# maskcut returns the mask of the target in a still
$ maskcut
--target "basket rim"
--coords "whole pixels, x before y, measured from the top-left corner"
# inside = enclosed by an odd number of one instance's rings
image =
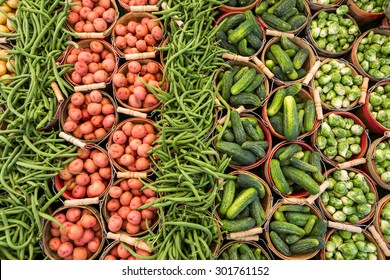
[[[241,243],[253,246],[253,247],[258,248],[261,250],[262,254],[264,254],[267,260],[272,260],[272,259],[266,249],[258,243],[253,241],[238,241],[232,240],[228,242],[221,246],[215,258],[216,259],[218,259],[224,251],[236,243]]]
[[[375,180],[377,184],[386,189],[390,190],[390,184],[383,181],[383,180],[379,174],[378,173],[375,167],[374,160],[373,156],[377,148],[377,147],[382,141],[389,140],[390,138],[390,137],[386,137],[380,138],[379,138],[373,142],[371,144],[367,151],[367,164],[368,166],[372,166],[372,171],[374,172],[375,176],[369,175]],[[376,181],[376,179],[380,180],[380,183]],[[371,169],[369,168],[370,173],[371,173]]]
[[[246,6],[240,7],[229,6],[225,4],[219,6],[219,10],[220,10],[226,13],[227,12],[233,12],[240,11],[251,10],[258,4],[263,0],[254,0],[251,4]]]

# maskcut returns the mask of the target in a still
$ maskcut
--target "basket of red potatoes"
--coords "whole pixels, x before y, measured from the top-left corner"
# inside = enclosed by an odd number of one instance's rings
[[[42,240],[44,253],[52,260],[88,260],[95,259],[101,251],[104,243],[103,240],[103,229],[101,220],[98,212],[96,209],[89,206],[79,206],[75,207],[59,207],[52,215],[56,222],[48,220],[45,223],[43,230],[43,235]]]
[[[63,63],[73,65],[74,71],[65,74],[66,80],[75,86],[84,85],[89,85],[97,83],[109,83],[116,72],[118,67],[118,57],[113,47],[107,41],[96,39],[88,39],[77,42],[79,49],[72,45],[66,53]]]
[[[109,36],[119,16],[118,8],[116,4],[115,0],[84,0],[80,1],[76,0],[71,2],[72,4],[70,13],[68,14],[66,23],[69,29],[73,32],[77,33],[78,37],[89,38],[89,33],[103,33],[99,37],[103,38]]]
[[[160,45],[163,39],[163,27],[160,21],[157,21],[157,17],[149,13],[139,12],[132,12],[126,14],[120,18],[118,20],[112,31],[112,38],[113,46],[121,57],[125,57],[126,54],[142,53],[147,52],[152,52],[157,53],[154,47]]]
[[[108,140],[108,152],[113,161],[113,165],[120,171],[125,171],[144,172],[149,173],[153,171],[154,166],[151,158],[150,151],[153,147],[155,141],[159,136],[158,131],[154,126],[154,122],[151,120],[143,118],[131,118],[119,123],[116,128],[110,136]]]
[[[115,101],[110,95],[102,91],[94,90],[85,94],[78,92],[73,93],[66,101],[62,109],[60,122],[63,131],[73,136],[78,139],[83,140],[87,143],[96,143],[104,140],[115,126],[116,126],[118,118]]]
[[[63,168],[65,169],[54,177],[54,184],[58,192],[66,185],[68,186],[62,196],[67,199],[77,199],[103,197],[113,182],[113,169],[109,158],[106,151],[96,145],[93,149],[79,148],[77,152],[79,155]]]
[[[144,258],[139,258],[135,256],[124,247],[120,241],[114,241],[103,251],[101,256],[100,259],[103,260],[144,260]],[[137,255],[148,258],[151,254],[148,252],[139,248],[133,248],[135,247],[127,244],[125,245],[130,248]]]
[[[144,184],[140,179],[134,178],[129,179],[121,179],[115,182],[104,198],[103,207],[103,214],[104,218],[108,224],[108,231],[115,233],[121,231],[123,231],[132,236],[140,236],[148,233],[148,228],[152,230],[158,225],[158,214],[157,209],[152,206],[150,206],[144,209],[138,209],[143,205],[151,203],[157,199],[157,195],[156,192],[148,188],[141,190],[144,186]],[[147,178],[146,181],[150,182]]]
[[[156,88],[160,88],[164,90],[168,87],[168,83],[162,81],[163,77],[163,67],[155,61],[146,59],[148,60],[129,61],[122,65],[114,76],[113,79],[113,88],[114,96],[123,107],[141,112],[150,112],[159,107],[161,103],[147,87],[146,84]]]

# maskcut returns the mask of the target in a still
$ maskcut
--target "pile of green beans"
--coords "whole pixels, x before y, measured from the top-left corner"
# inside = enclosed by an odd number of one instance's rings
[[[7,37],[13,49],[9,51],[10,59],[15,60],[14,68],[15,76],[6,80],[0,80],[0,106],[4,108],[4,112],[0,115],[0,123],[4,129],[0,131],[0,259],[33,259],[42,258],[42,252],[39,243],[42,237],[43,219],[54,220],[46,213],[53,203],[57,201],[66,188],[54,195],[51,189],[51,179],[67,164],[76,156],[76,147],[67,145],[65,141],[58,137],[59,131],[50,131],[46,132],[42,130],[55,115],[57,104],[54,93],[50,86],[51,82],[56,82],[65,96],[71,88],[61,77],[65,72],[72,70],[67,66],[57,66],[57,61],[68,45],[69,32],[65,30],[64,23],[70,10],[69,1],[49,0],[24,0],[19,2],[18,11],[12,20],[16,33],[0,33],[1,37]],[[0,4],[5,1],[0,0]]]

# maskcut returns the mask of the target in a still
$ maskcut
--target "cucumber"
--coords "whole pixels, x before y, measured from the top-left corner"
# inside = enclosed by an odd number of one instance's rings
[[[278,65],[278,62],[276,58],[272,53],[273,52],[267,51],[269,52],[266,52],[265,56],[268,60],[272,60],[275,64],[276,65]]]
[[[229,42],[227,37],[225,33],[220,30],[216,32],[216,40],[219,41],[219,46],[220,44],[221,48],[225,49],[233,53],[238,54],[238,50],[237,47]]]
[[[315,238],[309,237],[308,238],[304,238],[298,241],[290,246],[290,249],[293,254],[300,254],[309,253],[315,251],[316,251],[316,249],[320,244],[319,240]]]
[[[316,166],[309,164],[311,163],[304,162],[304,161],[294,157],[293,156],[290,160],[291,165],[303,171],[311,172],[315,172],[319,170],[318,169]]]
[[[234,140],[234,135],[232,131],[228,128],[226,130],[225,128],[224,134],[223,132],[222,139],[224,139],[226,141],[230,142],[234,142],[235,138]],[[222,129],[222,125],[218,124],[216,127],[217,132],[220,133],[221,133]]]
[[[252,48],[253,47],[248,46],[248,42],[246,38],[244,38],[238,42],[238,46],[237,44],[239,54],[243,56],[251,56],[256,53],[256,49]]]
[[[233,44],[237,43],[246,37],[249,33],[253,31],[254,27],[254,26],[251,21],[245,20],[244,22],[240,23],[238,27],[235,29],[234,29],[232,33],[228,34],[228,38],[229,42],[233,43]]]
[[[270,48],[270,50],[272,53],[276,58],[282,70],[285,74],[287,74],[293,71],[294,67],[292,62],[290,58],[281,47],[277,44],[273,44]]]
[[[305,226],[304,225],[305,235],[308,235],[312,230],[316,222],[316,219],[310,218],[307,222]]]
[[[293,59],[293,64],[295,69],[297,70],[301,69],[303,65],[309,56],[310,53],[308,49],[304,48],[301,48],[296,54]]]
[[[231,68],[231,69],[233,76],[234,77],[239,71],[242,67],[238,65],[233,65]]]
[[[287,181],[283,174],[282,170],[280,166],[280,162],[276,159],[272,159],[270,165],[270,170],[271,176],[276,188],[283,194],[290,195],[293,191]]]
[[[278,210],[275,211],[273,215],[273,219],[277,221],[280,221],[287,222],[287,221],[283,212],[278,209]]]
[[[285,21],[287,22],[288,19],[298,14],[299,12],[295,7],[293,8],[288,11],[282,16],[280,18]]]
[[[274,96],[270,105],[268,106],[267,111],[267,115],[269,116],[273,116],[277,114],[282,107],[283,105],[283,101],[286,95],[286,91],[284,88],[280,88],[282,89],[277,90]]]
[[[298,129],[298,112],[297,112],[295,99],[291,96],[287,96],[284,98],[283,107],[284,111],[283,120],[283,133],[286,138],[289,141],[293,141],[299,136],[300,132]]]
[[[294,143],[287,146],[285,146],[281,148],[280,149],[284,148],[281,153],[275,153],[280,161],[284,161],[291,158],[296,153],[301,150],[301,148],[298,144]]]
[[[249,260],[256,260],[256,259],[252,251],[248,245],[244,243],[243,242],[239,248],[239,252],[242,256],[243,255],[247,256]]]
[[[250,37],[252,32],[260,41],[264,36],[264,34],[262,28],[259,23],[256,19],[251,10],[247,9],[244,13],[246,20],[250,22],[253,26],[253,29],[251,33],[248,34],[247,39],[249,35]],[[261,47],[262,41],[261,43],[258,49]]]
[[[256,127],[253,127],[251,123],[248,119],[243,119],[242,122],[244,129],[248,136],[252,138],[255,141],[260,141],[261,137],[260,136],[257,132],[255,128]]]
[[[292,244],[296,243],[298,240],[302,239],[303,236],[299,235],[287,235],[285,240],[287,244],[291,245]]]
[[[279,207],[278,210],[282,212],[295,212],[306,213],[310,213],[311,210],[309,206],[305,205],[293,204],[284,204]]]
[[[309,163],[309,159],[311,152],[312,151],[307,150],[303,152],[304,154],[303,159],[302,157],[302,161],[307,162],[305,163]]]
[[[318,220],[318,217],[312,214],[307,213],[293,212],[286,212],[286,217],[287,221],[295,225],[300,227],[304,227],[310,218],[311,219]]]
[[[244,90],[247,92],[253,92],[256,88],[260,86],[264,80],[264,76],[262,74],[258,73],[257,73],[251,84]]]
[[[243,106],[246,108],[248,107],[249,108],[257,107],[261,105],[261,101],[259,97],[256,95],[252,93],[248,92],[242,92],[237,95],[230,96],[229,101],[230,105],[236,108]]]
[[[247,230],[253,228],[256,224],[255,219],[251,217],[246,217],[248,218],[244,218],[232,220],[227,220],[225,219],[221,221],[221,226],[223,230],[230,232],[237,232]]]
[[[298,129],[299,133],[304,133],[303,126],[303,124],[305,112],[303,109],[298,110],[298,109],[297,107],[298,115]]]
[[[289,50],[285,50],[285,53],[292,59],[293,59],[297,52],[293,49],[287,49]]]
[[[276,66],[271,70],[274,74],[276,78],[282,81],[286,81],[288,79],[286,74],[282,71],[282,68],[278,65]]]
[[[246,73],[245,71],[245,75],[242,77],[233,85],[231,89],[231,93],[232,95],[236,95],[241,92],[245,90],[251,83],[252,81],[255,77],[257,73],[255,69],[254,68],[250,68]]]
[[[228,17],[223,21],[221,23],[219,27],[219,31],[221,31],[225,33],[229,30],[234,29],[240,25],[238,24],[240,24],[246,20],[245,15],[241,13],[237,13],[239,14],[235,14]]]
[[[312,173],[313,178],[319,183],[323,183],[325,179],[321,172],[322,167],[321,164],[321,157],[319,153],[320,152],[312,152],[310,155],[309,159],[309,163],[317,167],[318,171]]]
[[[262,18],[266,24],[278,30],[283,31],[290,31],[291,29],[291,25],[288,23],[279,18],[274,15],[267,12],[266,12],[262,14]]]
[[[276,132],[282,135],[283,133],[283,117],[279,115],[276,115],[271,117],[270,116],[269,120],[272,127]]]
[[[257,190],[259,199],[263,199],[265,196],[265,189],[261,182],[254,177],[247,174],[239,174],[237,177],[237,183],[240,187],[247,188],[254,188]]]
[[[296,4],[296,8],[297,8],[299,12],[303,13],[305,11],[305,7],[304,0],[297,0]]]
[[[239,193],[237,197],[236,197],[231,205],[227,211],[226,216],[229,219],[233,219],[246,207],[256,199],[258,194],[256,189],[254,188],[248,188]]]
[[[256,197],[254,201],[249,205],[250,212],[252,217],[255,219],[256,223],[257,226],[261,226],[261,225],[266,218],[266,215],[264,210],[262,206],[258,197]]]
[[[280,38],[280,42],[282,46],[283,49],[285,50],[289,49],[293,49],[297,51],[298,52],[301,48],[297,45],[287,38],[285,34],[282,34]]]
[[[277,232],[273,231],[271,231],[269,235],[272,243],[279,252],[286,256],[291,256],[292,254],[289,248],[289,247],[282,239],[278,234]]]
[[[238,144],[224,141],[218,141],[216,144],[216,149],[220,152],[227,155],[227,156],[231,157],[234,162],[239,163],[238,165],[249,165],[254,164],[257,160],[255,155],[251,152],[247,150],[240,148],[242,147]]]
[[[266,141],[247,141],[242,144],[249,142],[248,143],[252,145],[256,145],[264,149],[267,149],[269,145],[270,144]]]
[[[326,221],[322,219],[318,219],[315,223],[310,233],[308,234],[311,236],[323,236],[327,231],[327,223]]]
[[[243,77],[247,74],[246,73],[249,69],[249,67],[247,66],[243,66],[245,67],[241,67],[239,71],[234,75],[233,82],[236,83]]]
[[[298,72],[294,69],[289,73],[288,72],[287,76],[289,79],[290,80],[294,80],[298,79]]]
[[[256,88],[255,93],[260,99],[261,100],[263,101],[265,98],[267,93],[265,88],[264,84],[261,84],[260,86]]]
[[[224,4],[231,7],[233,7],[237,6],[238,3],[237,0],[230,0]]]
[[[298,103],[296,104],[297,110],[303,110],[305,106],[305,103]]]
[[[238,0],[239,5],[242,7],[244,7],[250,5],[252,3],[253,3],[254,0]]]
[[[258,159],[260,159],[264,157],[266,153],[262,145],[260,145],[255,141],[245,141],[241,146],[243,149],[251,151],[254,155],[255,154]]]
[[[302,87],[302,83],[295,83],[285,88],[286,92],[286,96],[294,96],[301,91]]]
[[[231,95],[230,90],[233,85],[233,72],[228,70],[227,72],[226,70],[221,81],[222,86],[221,87],[221,95],[224,100],[228,101]]]
[[[296,168],[291,166],[285,166],[281,168],[281,169],[286,178],[292,180],[294,183],[303,188],[311,194],[315,194],[319,193],[320,190],[317,182],[310,176],[307,173]]]
[[[270,228],[272,231],[276,231],[277,233],[292,234],[303,236],[305,233],[305,231],[303,229],[296,225],[288,222],[276,221],[272,221],[270,224]]]
[[[255,248],[253,251],[253,253],[255,257],[256,260],[261,260],[263,259],[262,254],[262,252],[260,248]]]
[[[241,212],[236,218],[236,219],[240,219],[250,217],[251,214],[250,211],[249,207],[245,207],[247,208],[244,208],[243,212],[242,210]]]
[[[232,127],[235,138],[235,142],[240,145],[244,142],[246,141],[246,136],[244,128],[242,124],[240,116],[238,112],[236,111],[232,111],[231,114]]]
[[[298,75],[298,79],[300,79],[304,77],[305,75],[306,77],[306,73],[307,73],[305,69],[304,68],[300,68],[302,69],[297,70]]]
[[[304,130],[307,132],[312,130],[314,126],[316,116],[315,115],[315,106],[314,101],[310,99],[306,101],[305,106],[304,126]]]
[[[296,0],[281,0],[278,2],[278,6],[275,8],[274,12],[275,16],[279,17],[279,18],[286,14],[288,12],[296,6]]]
[[[238,250],[241,245],[242,244],[236,243],[232,244],[227,250],[227,251],[229,255],[229,259],[232,260],[237,260],[239,259],[238,254]]]
[[[305,22],[307,17],[305,15],[299,14],[301,15],[296,15],[292,17],[287,21],[291,26],[291,30],[293,30],[297,29],[302,26]]]
[[[258,15],[262,15],[268,8],[268,4],[267,1],[262,1],[255,9],[255,13]]]
[[[228,254],[227,250],[226,250],[222,252],[222,259],[225,260],[230,260],[229,254]]]
[[[219,214],[223,215],[227,215],[226,214],[229,208],[232,204],[234,200],[236,185],[235,181],[231,180],[228,180],[223,190],[223,194],[220,207],[219,210]]]
[[[255,52],[261,48],[263,42],[262,42],[261,38],[258,37],[252,32],[248,34],[246,38],[248,42],[255,50]]]

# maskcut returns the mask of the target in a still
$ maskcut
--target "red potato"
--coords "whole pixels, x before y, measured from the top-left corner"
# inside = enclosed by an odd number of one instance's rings
[[[88,7],[82,7],[79,12],[79,14],[81,18],[82,19],[87,20],[88,18],[88,14],[93,11],[92,10],[92,9]]]
[[[143,220],[147,219],[149,220],[153,220],[156,216],[156,215],[155,211],[153,211],[148,209],[145,209],[141,210],[141,216]]]
[[[92,53],[92,62],[97,63],[98,65],[98,70],[101,70],[101,64],[100,66],[101,59],[99,54],[97,53]]]
[[[99,6],[96,7],[92,10],[97,13],[99,16],[100,17],[102,17],[104,12],[105,12],[105,9],[103,7]]]
[[[93,74],[99,70],[99,66],[98,63],[94,62],[90,62],[92,63],[88,64],[88,71]]]
[[[123,192],[119,199],[121,204],[121,205],[125,206],[129,206],[133,198],[133,196],[130,191],[127,191]],[[134,209],[129,209],[132,210]]]
[[[131,210],[129,206],[121,206],[119,210],[118,209],[118,214],[121,218],[122,220],[126,220],[127,216]]]
[[[95,53],[102,53],[104,49],[104,47],[102,43],[98,41],[91,41],[90,46],[91,51]]]
[[[127,27],[128,31],[134,34],[136,32],[136,28],[138,24],[136,21],[130,21],[127,25]]]
[[[148,197],[145,195],[141,195],[140,197],[142,204],[145,204]]]
[[[109,164],[109,160],[107,156],[102,152],[98,152],[94,154],[92,158],[96,166],[101,167],[99,168],[107,167]]]
[[[155,133],[153,125],[149,123],[145,123],[144,125],[145,131],[146,129],[147,134],[153,134]]]
[[[129,204],[131,210],[135,210],[139,208],[141,205],[142,207],[142,202],[140,198],[141,197],[136,196],[132,198],[130,204],[130,206]]]
[[[78,56],[74,54],[70,54],[67,58],[67,60],[66,60],[68,64],[75,64],[78,60]],[[81,30],[82,32],[82,27]]]
[[[126,35],[128,30],[127,31],[127,27],[122,24],[117,24],[115,28],[115,31],[116,35],[120,36],[124,36]]]
[[[91,119],[91,115],[88,112],[87,108],[83,108],[82,110],[81,108],[82,118],[81,116],[81,121],[85,121],[84,122],[89,120]],[[87,104],[87,103],[88,102],[84,103]]]
[[[130,72],[131,71],[129,71],[126,76],[128,83],[132,84],[131,85],[131,87],[134,83],[138,75]]]
[[[122,127],[122,131],[127,135],[125,136],[131,136],[131,133],[134,126],[134,124],[130,122],[126,122]]]
[[[135,166],[138,171],[142,171],[147,170],[150,166],[149,167],[150,163],[150,162],[147,158],[141,157],[140,157],[136,160],[135,165]]]
[[[86,63],[87,64],[91,62],[92,62],[92,53],[85,51],[83,51],[79,53],[78,57],[78,61],[81,61]]]
[[[98,223],[97,219],[91,214],[83,214],[80,219],[81,225],[83,228],[88,229],[95,227]]]
[[[144,231],[151,227],[153,224],[154,223],[150,220],[143,220],[145,219],[141,220],[140,225],[141,230],[145,230]],[[145,225],[147,224],[148,226]]]
[[[123,192],[122,188],[117,186],[114,186],[110,188],[109,193],[111,197],[115,199],[120,197],[121,196]]]
[[[76,108],[72,108],[68,110],[68,115],[70,118],[72,120],[77,123],[82,117],[82,113],[80,109]]]
[[[134,138],[141,139],[146,136],[148,132],[143,124],[135,124],[132,130],[132,134],[131,134]]]
[[[109,147],[108,151],[111,157],[114,159],[120,158],[123,154],[124,153],[124,149],[121,145],[117,144],[113,144]]]
[[[137,24],[136,28],[135,29],[135,36],[139,39],[141,39],[148,34],[149,31],[148,30],[147,25],[143,24]]]
[[[80,185],[85,186],[89,184],[90,182],[90,176],[88,174],[84,173],[80,174],[79,173],[76,177],[75,181],[77,185]]]
[[[104,260],[117,260],[115,256],[111,255],[106,255],[104,258]]]
[[[136,210],[131,210],[128,215],[127,218],[128,223],[132,224],[133,225],[138,225],[141,221],[142,217],[141,216],[141,212]]]
[[[82,81],[82,76],[78,73],[75,71],[74,70],[71,74],[71,80],[75,83],[80,84]]]
[[[70,191],[74,189],[73,188],[78,184],[75,183],[75,179],[73,176],[72,179],[68,180],[63,182],[63,184],[67,186],[66,190]]]
[[[106,59],[110,59],[115,60],[115,57],[113,53],[108,53],[105,58]]]
[[[60,239],[61,238],[56,237],[52,237],[54,238],[51,238],[48,245],[49,245],[49,249],[54,252],[56,252],[62,243]]]
[[[129,100],[129,104],[131,107],[138,108],[142,108],[142,101],[138,99],[135,95],[131,94],[133,95],[130,95]]]
[[[121,206],[121,205],[118,199],[112,198],[114,199],[110,199],[107,203],[107,210],[111,212],[118,211]]]
[[[127,80],[125,76],[122,73],[118,73],[113,76],[113,85],[114,83],[115,87],[119,87],[118,88],[127,86]]]
[[[110,115],[106,115],[103,121],[103,126],[106,130],[110,130],[112,127],[115,121],[115,118],[114,114],[108,114]]]
[[[97,139],[102,138],[107,134],[107,131],[103,128],[97,128],[99,129],[95,130],[94,135],[95,133],[95,136]]]
[[[128,68],[129,72],[134,74],[138,74],[141,70],[142,66],[140,63],[141,62],[135,61],[131,61],[130,63],[129,61]]]
[[[102,66],[103,70],[104,70],[108,73],[113,72],[115,68],[116,64],[115,66],[115,62],[112,58],[108,58],[102,61]]]
[[[115,109],[114,105],[110,104],[104,104],[102,107],[102,113],[105,115],[114,114],[115,110]]]
[[[132,188],[131,193],[135,196],[140,197],[144,194],[143,193],[141,190],[133,189]],[[136,167],[135,170],[137,170]]]
[[[130,256],[127,260],[135,260],[136,258],[134,256]]]
[[[70,226],[69,230],[68,231],[68,237],[72,240],[78,240],[82,238],[84,232],[84,228],[82,226],[74,224],[75,225]]]
[[[134,36],[130,34],[131,35],[126,38],[126,42],[129,47],[135,47],[136,45],[137,39],[138,41],[137,37]]]
[[[153,143],[156,139],[156,138],[155,134],[148,133],[142,140],[143,145],[144,144],[147,144],[152,145]]]
[[[76,199],[80,199],[85,197],[87,188],[85,186],[77,185],[72,189],[72,197]]]
[[[73,249],[73,245],[69,242],[63,242],[58,248],[57,253],[60,258],[64,258],[69,256],[72,255]]]
[[[84,135],[84,139],[87,140],[93,140],[97,138],[94,132],[90,132],[92,133],[86,134]]]
[[[120,258],[125,259],[127,258],[131,255],[130,252],[128,252],[120,243],[117,248],[117,253]]]
[[[102,101],[103,97],[100,91],[96,90],[94,90],[90,92],[90,98],[92,102],[97,103],[98,103]]]
[[[89,22],[93,22],[95,19],[99,18],[99,14],[97,12],[93,11],[92,11],[88,14],[87,19]]]
[[[133,93],[136,98],[141,101],[145,100],[147,94],[147,90],[143,87],[141,86],[137,86],[136,88],[135,86]]]
[[[111,7],[111,3],[110,0],[99,0],[98,3],[98,5],[102,7],[107,10],[108,9]]]
[[[140,226],[138,225],[133,225],[129,223],[127,223],[126,226],[126,232],[130,234],[137,234],[140,230]]]
[[[90,154],[90,150],[88,149],[82,148],[78,148],[77,151],[78,157],[81,159],[86,159],[88,158]]]
[[[84,133],[84,135],[92,133],[94,130],[94,128],[91,122],[90,121],[86,121],[88,122],[85,122],[81,124],[80,125],[80,129],[83,135]]]
[[[94,127],[99,128],[103,126],[104,115],[96,115],[91,118],[91,123],[92,123]],[[104,132],[103,137],[105,134]]]
[[[94,4],[92,0],[82,0],[82,6],[84,7],[88,7],[92,9],[94,6]]]
[[[158,199],[156,198],[158,197],[151,197],[147,199],[145,204],[148,204],[153,202]],[[155,208],[156,207],[150,206],[146,209],[152,210],[150,211],[154,211],[157,209]]]
[[[74,247],[73,254],[73,259],[76,260],[86,260],[88,256],[87,249],[83,247],[76,247],[75,249]]]
[[[143,106],[146,107],[150,107],[155,106],[159,102],[157,98],[152,94],[147,94],[144,100]]]
[[[114,43],[117,48],[121,49],[125,49],[127,46],[127,41],[125,37],[121,36],[117,36],[115,39]]]
[[[96,31],[98,32],[102,32],[106,30],[107,30],[108,26],[106,21],[102,18],[95,18],[93,21],[93,25]]]
[[[59,213],[55,215],[54,218],[55,219],[60,223],[62,224],[63,223],[66,221],[66,217],[64,213]],[[52,222],[51,223],[52,228],[56,229],[60,228],[59,227],[56,223]]]
[[[147,49],[147,44],[145,40],[138,40],[136,43],[136,47],[139,52],[145,52]]]
[[[139,248],[136,249],[136,254],[140,255],[141,256],[146,256],[144,257],[150,256],[150,253],[146,251]],[[143,259],[137,258],[134,259],[137,260],[141,260]]]
[[[83,169],[83,165],[84,165],[82,160],[78,158],[75,158],[68,166],[68,170],[73,174],[75,174],[81,172]]]
[[[135,162],[135,157],[133,155],[125,154],[121,156],[119,160],[119,163],[124,166],[129,166],[134,164]]]
[[[112,172],[111,167],[103,167],[105,168],[100,168],[99,170],[99,174],[103,179],[110,180],[112,176]]]
[[[103,181],[103,179],[98,172],[93,172],[95,173],[90,174],[90,183],[92,184],[96,181]]]
[[[133,139],[129,144],[130,148],[135,151],[137,151],[139,147],[142,143],[143,142],[139,139]]]
[[[65,132],[73,132],[77,127],[77,123],[72,120],[71,121],[67,121],[65,122],[63,127]]]
[[[150,61],[152,62],[148,62],[146,65],[148,73],[155,74],[157,74],[158,73],[160,69],[159,70],[159,66],[156,62]]]
[[[122,226],[123,221],[121,217],[118,215],[114,215],[110,217],[108,221],[108,229],[112,232],[116,232],[120,230]]]
[[[88,113],[92,116],[95,116],[101,114],[102,110],[102,105],[99,103],[90,103],[89,105],[88,103],[87,109]]]
[[[87,187],[87,196],[91,198],[92,197],[99,197],[104,191],[106,187],[104,183],[100,181],[95,181],[95,182]]]
[[[107,71],[103,70],[99,70],[97,71],[93,74],[93,78],[96,83],[99,83],[106,82],[109,77],[109,73],[108,75]]]
[[[148,188],[147,188],[143,190],[144,195],[148,197],[148,198],[153,197],[157,196],[156,195],[156,192]]]
[[[84,167],[87,172],[91,174],[95,172],[98,168],[97,166],[91,158],[87,158],[89,159],[86,159],[84,163]]]
[[[72,94],[71,99],[71,103],[76,106],[82,106],[85,101],[85,96],[80,92],[76,92]]]
[[[157,45],[157,41],[155,40],[151,34],[147,34],[144,38],[145,43],[149,46],[153,46]],[[137,49],[139,49],[138,47]]]
[[[84,229],[83,235],[80,240],[80,242],[84,243],[85,244],[89,243],[95,236],[94,232],[90,229]]]
[[[114,143],[119,144],[121,145],[126,143],[127,141],[127,137],[125,133],[123,131],[119,130],[113,133],[112,139]]]
[[[103,97],[101,102],[100,102],[103,106],[108,104],[112,104],[110,100],[111,99],[106,98],[108,97]]]
[[[138,179],[132,178],[127,181],[127,183],[129,187],[129,188],[139,190],[142,186],[143,188],[143,183]]]
[[[88,73],[88,74],[82,77],[82,83],[85,84],[91,84],[95,83],[94,76],[94,74],[90,73]]]
[[[101,241],[100,242],[99,238],[95,237],[94,239],[89,242],[87,246],[88,250],[92,252],[92,253],[96,253],[99,249],[99,248]]]
[[[137,154],[141,157],[148,158],[149,156],[149,154],[148,154],[151,148],[152,147],[148,144],[142,144],[138,147],[137,152]]]
[[[71,179],[72,179],[73,175],[68,171],[67,172],[68,168],[66,165],[64,168],[64,171],[62,171],[59,173],[59,177],[63,180],[67,181]]]
[[[149,4],[152,5],[156,5],[157,4],[159,0],[149,0]]]
[[[105,12],[104,12],[102,16],[104,21],[107,23],[111,23],[115,21],[116,13],[116,11],[112,8],[107,9]]]
[[[160,26],[155,26],[151,31],[151,33],[154,39],[158,41],[160,41],[162,39],[163,35],[162,28],[161,30]]]
[[[72,4],[75,4],[70,7],[70,8],[72,12],[74,12],[79,13],[82,7],[82,5],[81,1],[72,1]]]
[[[123,191],[127,191],[130,190],[129,184],[128,181],[124,180],[125,181],[121,181],[119,185],[119,186]]]

